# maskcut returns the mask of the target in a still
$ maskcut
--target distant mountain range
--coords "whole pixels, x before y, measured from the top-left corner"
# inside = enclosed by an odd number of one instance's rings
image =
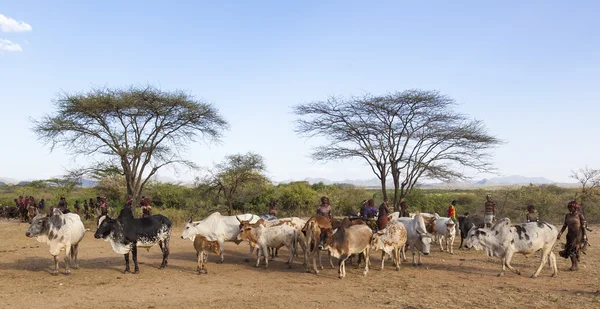
[[[27,179],[29,180],[19,180],[11,178],[0,177],[0,186],[15,185],[19,186],[26,185],[31,182],[36,180]],[[94,180],[82,179],[80,185],[80,186],[85,187],[93,187],[97,185],[97,181]],[[49,184],[50,186],[53,184]]]
[[[562,186],[577,186],[577,183],[559,183],[543,177],[529,177],[517,175],[506,176],[487,178],[471,181],[447,183],[421,183],[420,187],[428,188],[441,187],[485,187],[498,186],[540,184],[554,184]],[[362,179],[348,179],[340,181],[335,181],[324,178],[305,178],[303,181],[313,184],[321,182],[326,185],[337,184],[349,184],[360,187],[375,188],[381,187],[380,180],[376,178],[366,180]],[[0,186],[13,185],[25,185],[33,180],[20,180],[0,177]],[[81,187],[93,187],[97,185],[97,181],[86,179],[81,180]],[[166,177],[161,177],[156,179],[163,182],[186,184],[188,182],[180,182],[174,179]],[[288,183],[299,180],[284,180],[276,183]],[[387,180],[388,187],[393,185],[392,179]]]
[[[419,185],[422,187],[481,187],[498,186],[540,184],[554,184],[564,186],[574,186],[578,184],[574,183],[559,183],[543,177],[531,177],[516,175],[512,175],[510,176],[506,176],[487,178],[476,180],[462,182],[444,183],[423,183]],[[306,178],[305,181],[311,184],[322,182],[322,183],[327,185],[334,184],[350,184],[361,187],[381,187],[380,179],[375,178],[367,180],[348,179],[340,181],[334,181],[324,178]],[[387,182],[388,186],[393,184],[391,177]],[[294,180],[287,180],[280,183],[286,183]]]

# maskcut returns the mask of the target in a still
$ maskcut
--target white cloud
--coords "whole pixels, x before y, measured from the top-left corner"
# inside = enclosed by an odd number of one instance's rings
[[[0,31],[5,32],[24,32],[31,31],[32,29],[31,25],[28,24],[22,21],[18,21],[4,15],[0,14]]]
[[[20,45],[12,42],[9,40],[4,39],[0,39],[0,51],[18,52],[22,51],[22,49]]]

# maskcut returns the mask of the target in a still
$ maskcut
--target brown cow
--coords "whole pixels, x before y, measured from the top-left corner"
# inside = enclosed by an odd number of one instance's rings
[[[220,246],[218,241],[210,241],[205,237],[201,235],[196,235],[194,241],[194,247],[197,253],[197,267],[196,274],[201,274],[204,270],[204,274],[208,274],[206,266],[207,260],[207,255],[208,257],[207,250],[217,255],[221,254]]]
[[[303,234],[306,236],[306,240],[309,260],[306,264],[306,272],[311,272],[310,265],[310,261],[312,259],[313,269],[318,275],[319,271],[316,265],[316,258],[315,254],[319,256],[319,261],[320,269],[323,269],[320,252],[318,245],[320,241],[321,233],[322,229],[332,228],[332,225],[328,218],[323,216],[317,215],[310,218],[307,222],[302,230]],[[331,268],[333,268],[333,263],[331,259],[331,254],[329,254],[329,260]]]
[[[334,232],[332,228],[325,228],[321,230],[321,240],[319,245],[319,249],[324,249],[329,251],[331,255],[339,259],[338,270],[338,274],[340,279],[344,278],[346,274],[345,265],[345,261],[353,254],[362,254],[365,258],[365,267],[362,275],[366,276],[369,269],[369,258],[370,244],[372,236],[372,229],[366,225],[354,225],[346,228],[343,225]]]

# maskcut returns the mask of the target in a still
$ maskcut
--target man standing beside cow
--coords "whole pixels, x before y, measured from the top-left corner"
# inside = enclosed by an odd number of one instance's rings
[[[492,198],[489,194],[487,195],[486,196],[486,201],[484,205],[484,219],[485,227],[490,228],[495,220],[496,210],[496,202],[492,200]]]

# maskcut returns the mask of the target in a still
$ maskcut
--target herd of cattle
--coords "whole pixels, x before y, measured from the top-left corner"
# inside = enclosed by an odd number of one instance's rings
[[[515,252],[528,256],[541,250],[541,263],[532,277],[536,278],[549,258],[554,277],[557,273],[556,259],[552,250],[557,238],[558,231],[553,225],[543,222],[512,224],[508,218],[497,221],[491,228],[483,228],[483,219],[479,216],[466,214],[459,217],[459,227],[451,219],[437,214],[415,213],[408,217],[399,217],[398,213],[392,213],[386,228],[374,233],[360,218],[329,219],[316,215],[306,221],[296,217],[271,220],[266,220],[252,214],[245,214],[234,216],[224,216],[217,212],[199,221],[188,220],[180,238],[192,240],[197,253],[197,273],[207,273],[206,263],[209,252],[220,256],[218,263],[224,262],[224,242],[239,243],[247,241],[250,245],[247,261],[251,259],[256,248],[256,268],[263,261],[266,268],[270,259],[277,255],[277,249],[285,246],[289,253],[288,265],[291,269],[299,248],[303,249],[305,271],[318,273],[322,268],[321,252],[328,252],[330,265],[333,269],[333,258],[338,259],[338,274],[340,279],[346,276],[345,261],[357,257],[358,266],[364,260],[364,276],[369,272],[371,251],[381,251],[381,271],[387,257],[392,259],[396,270],[400,270],[400,259],[406,260],[405,249],[408,245],[412,251],[414,265],[422,265],[421,254],[429,255],[432,242],[437,241],[442,251],[446,242],[446,250],[452,253],[453,242],[458,228],[461,236],[460,247],[473,248],[502,259],[502,271],[499,276],[504,274],[505,266],[517,274],[521,273],[509,264]],[[160,215],[138,218],[134,218],[131,208],[124,208],[116,219],[104,216],[98,217],[98,227],[93,237],[109,242],[114,252],[125,255],[125,273],[130,272],[129,255],[133,254],[134,272],[138,274],[137,247],[149,249],[158,244],[162,251],[163,258],[160,268],[167,267],[172,224],[167,217]],[[48,244],[55,263],[54,275],[58,275],[58,256],[61,250],[65,251],[65,274],[70,274],[70,268],[78,268],[77,256],[79,244],[84,237],[85,229],[78,214],[70,213],[64,214],[55,208],[50,215],[39,215],[35,217],[26,233],[26,237],[36,237],[39,242]],[[315,265],[318,256],[319,268]]]

